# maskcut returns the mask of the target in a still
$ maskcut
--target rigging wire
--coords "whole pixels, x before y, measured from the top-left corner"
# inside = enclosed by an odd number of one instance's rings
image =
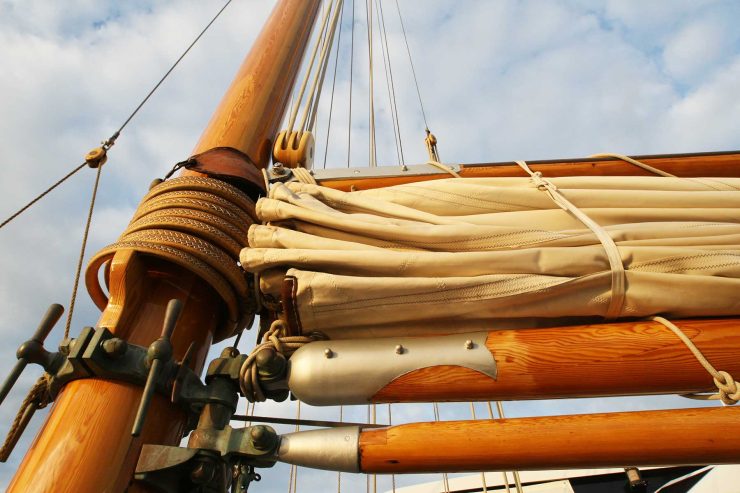
[[[355,12],[355,0],[352,0],[351,43],[350,51],[349,86],[349,95],[348,128],[347,158],[347,167],[350,168],[351,141],[352,119],[352,100],[353,78],[354,51]]]
[[[367,35],[368,47],[369,77],[369,154],[369,167],[377,167],[377,160],[375,138],[375,121],[374,98],[374,80],[373,75],[374,71],[373,62],[372,17],[373,19],[372,4],[372,0],[366,0]]]
[[[399,114],[397,104],[390,51],[390,47],[388,41],[384,13],[381,0],[375,0],[379,14],[380,21],[379,26],[379,30],[381,33],[381,44],[384,61],[384,66],[386,77],[386,83],[389,94],[389,100],[393,127],[397,150],[397,156],[401,167],[405,169],[405,163],[402,144]]]
[[[399,18],[401,26],[405,44],[407,51],[410,65],[421,110],[425,126],[428,131],[429,127],[422,99],[418,81],[411,54],[410,48],[408,42],[405,28],[398,0],[395,0],[395,3]]]
[[[75,274],[73,287],[71,295],[68,313],[65,324],[64,335],[64,339],[68,339],[75,305],[81,271],[84,259],[86,247],[98,190],[103,165],[102,163],[97,166],[96,175],[93,187],[92,194],[85,226]]]
[[[135,116],[190,51],[197,43],[233,0],[227,0],[226,2],[178,58],[141,101],[112,135],[107,140],[103,142],[103,150],[107,152],[115,143],[121,133],[128,125]],[[86,161],[78,166],[58,181],[0,224],[0,229],[20,215],[37,202],[76,173],[88,163]]]
[[[341,493],[341,471],[337,471],[337,493]],[[339,422],[343,422],[343,407],[341,404],[339,407]]]
[[[392,426],[393,421],[392,420],[392,404],[388,402],[388,426]],[[395,474],[391,474],[392,489],[392,493],[396,493],[396,485]]]
[[[393,101],[391,93],[389,76],[387,62],[386,50],[387,46],[383,42],[382,22],[377,23],[381,45],[381,50],[383,61],[383,70],[384,72],[388,97],[388,104],[390,109],[395,148],[398,162],[400,163],[400,154],[398,144],[398,136],[393,106]],[[378,0],[374,0],[377,9],[380,13]],[[378,17],[381,18],[380,14]]]
[[[343,15],[344,2],[342,4],[340,13],[339,32],[337,39],[337,45],[335,53],[335,60],[332,83],[331,94],[325,143],[324,150],[323,164],[322,168],[325,169],[326,165],[328,151],[329,137],[331,128],[331,124],[333,112],[333,106],[336,84],[337,70],[339,63],[339,49],[341,44],[342,26],[341,20]]]
[[[5,220],[0,224],[0,228],[2,228],[24,212],[33,205],[71,177],[84,167],[88,163],[83,162],[43,192]]]
[[[514,470],[512,473],[515,483],[517,493],[523,493],[523,491],[520,476],[518,471]],[[503,404],[501,401],[495,401],[496,406],[498,414],[500,419],[505,419]],[[489,405],[490,407],[490,402]]]
[[[296,465],[291,465],[290,469],[289,480],[289,484],[288,493],[297,493],[297,483],[298,469]],[[301,401],[297,400],[296,420],[300,422],[301,412]],[[300,424],[296,423],[295,431],[297,432],[300,431]]]

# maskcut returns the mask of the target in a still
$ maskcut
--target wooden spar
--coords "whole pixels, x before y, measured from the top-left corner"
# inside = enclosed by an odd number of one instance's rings
[[[497,375],[496,381],[480,372],[457,366],[439,366],[420,369],[401,375],[372,396],[372,402],[407,402],[534,399],[701,392],[716,391],[712,378],[683,343],[666,327],[654,321],[644,321],[567,327],[491,331],[485,345],[496,361]],[[735,375],[740,374],[740,321],[736,319],[688,320],[676,322],[715,367]]]
[[[740,177],[740,151],[724,152],[642,156],[634,156],[634,158],[656,168],[679,177]],[[526,161],[534,172],[541,171],[545,177],[584,176],[654,176],[652,173],[627,162],[612,158],[587,158],[579,159]],[[349,173],[346,178],[321,178],[321,174],[318,170],[315,177],[320,185],[344,191],[379,188],[414,182],[438,179],[450,178],[449,174],[443,172],[427,175],[416,175],[406,176],[401,172],[391,176],[383,176],[359,178]],[[459,174],[463,177],[475,178],[486,177],[527,177],[526,173],[513,162],[500,162],[500,163],[460,165]]]
[[[96,379],[84,379],[70,383],[60,394],[46,421],[20,466],[8,490],[12,492],[42,491],[69,492],[122,492],[130,482],[141,445],[145,443],[176,445],[182,437],[184,415],[160,396],[155,396],[141,438],[131,439],[130,432],[141,394],[141,389],[131,385]],[[216,147],[232,147],[245,153],[256,163],[265,163],[265,141],[275,134],[286,105],[319,5],[319,0],[280,0],[277,4],[231,87],[196,148],[196,153]],[[133,343],[146,346],[159,336],[166,304],[172,297],[184,301],[184,311],[173,336],[174,358],[181,358],[189,344],[195,343],[194,371],[201,371],[217,325],[223,316],[223,306],[215,292],[199,278],[174,264],[121,249],[113,258],[110,274],[110,300],[98,323]],[[147,491],[136,484],[127,491]]]
[[[362,431],[359,439],[361,471],[367,473],[410,473],[617,467],[628,465],[641,466],[712,464],[731,464],[740,462],[740,452],[735,435],[730,431],[740,426],[740,408],[703,408],[660,411],[632,412],[493,420],[416,423]]]

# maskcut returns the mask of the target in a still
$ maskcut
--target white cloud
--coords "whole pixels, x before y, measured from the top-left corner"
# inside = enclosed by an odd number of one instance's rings
[[[734,25],[739,5],[731,1],[548,1],[400,1],[430,126],[439,138],[442,158],[450,163],[580,156],[600,151],[635,153],[723,150],[740,148],[740,46]],[[86,151],[111,134],[223,2],[198,0],[109,2],[79,0],[63,2],[0,0],[0,143],[3,178],[0,182],[0,216],[5,216],[79,162]],[[187,156],[267,14],[272,2],[234,2],[123,133],[104,172],[88,255],[117,237],[153,176],[160,176],[174,163]],[[0,232],[0,330],[6,342],[0,350],[1,371],[10,367],[15,346],[30,334],[46,306],[54,300],[67,304],[93,173],[85,168],[65,185]],[[393,1],[384,3],[406,162],[425,162],[423,123]],[[358,2],[356,13],[352,156],[353,165],[366,165],[368,88],[363,4]],[[349,80],[349,30],[344,30],[334,107],[328,166],[346,166]],[[516,403],[506,405],[511,416],[682,405],[677,399]],[[380,164],[396,162],[380,46],[375,44],[375,90]],[[429,405],[393,407],[395,422],[432,419]],[[264,472],[265,479],[255,491],[283,491],[288,480],[285,467]],[[98,315],[82,289],[73,326],[93,324]],[[31,376],[21,383],[0,410],[0,422],[8,423]],[[0,485],[4,486],[32,436],[27,434],[8,465],[0,466]],[[322,157],[329,97],[323,97],[317,130],[318,156]],[[334,484],[334,474],[299,473],[302,485]],[[291,405],[258,405],[258,413],[295,416]],[[443,418],[470,416],[466,405],[442,406]],[[305,408],[305,415],[334,420],[337,411]],[[345,475],[346,490],[364,488],[365,478]],[[364,420],[365,407],[347,409],[345,419]],[[58,327],[49,344],[57,343],[62,330]],[[414,481],[398,477],[398,485]],[[343,22],[349,27],[349,8]]]

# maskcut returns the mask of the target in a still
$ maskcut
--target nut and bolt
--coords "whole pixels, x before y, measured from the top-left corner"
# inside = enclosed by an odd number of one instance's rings
[[[261,425],[257,425],[252,427],[249,433],[252,441],[252,445],[258,450],[269,450],[275,443],[276,436],[272,430],[265,426]]]
[[[113,337],[104,341],[102,344],[102,347],[105,353],[110,357],[114,358],[118,358],[122,356],[126,353],[127,349],[127,343],[123,340],[117,337]]]

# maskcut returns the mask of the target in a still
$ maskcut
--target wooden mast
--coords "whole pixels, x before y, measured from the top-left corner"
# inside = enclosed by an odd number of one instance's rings
[[[61,392],[47,419],[20,466],[8,490],[12,492],[42,491],[67,492],[121,492],[129,485],[142,443],[176,445],[182,437],[184,415],[164,398],[155,395],[142,435],[135,440],[129,435],[141,394],[141,387],[93,378],[73,381]],[[277,4],[197,146],[194,155],[217,147],[234,149],[244,154],[255,165],[265,167],[269,159],[270,140],[278,131],[319,6],[319,0],[280,0]],[[110,300],[98,324],[134,344],[148,345],[159,336],[166,304],[172,297],[184,301],[184,310],[172,340],[175,358],[180,359],[191,342],[195,346],[194,370],[201,371],[216,328],[223,316],[223,305],[214,290],[194,274],[169,262],[138,254],[128,249],[115,253],[110,270]],[[135,486],[128,491],[144,491]]]

